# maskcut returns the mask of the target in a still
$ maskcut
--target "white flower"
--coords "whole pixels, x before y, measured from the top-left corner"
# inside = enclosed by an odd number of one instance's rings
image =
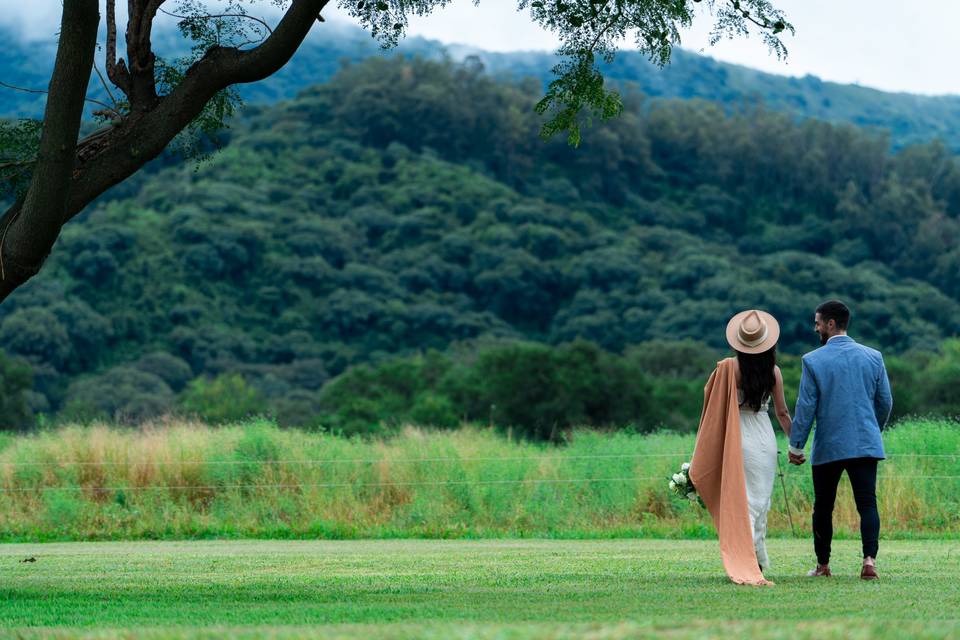
[[[677,475],[681,476],[680,477],[680,481],[679,479],[678,484],[686,484],[687,482],[687,476],[683,473],[681,473]]]
[[[686,481],[682,474],[677,473],[672,476],[673,481],[677,484],[681,484]]]
[[[687,498],[692,501],[695,501],[697,498],[697,493],[695,492],[691,492],[687,493]]]
[[[681,470],[684,472],[688,471],[690,467],[690,464],[688,463],[683,463],[681,467]]]
[[[677,488],[677,484],[675,482],[671,480],[669,484],[669,488],[672,490],[674,490]]]

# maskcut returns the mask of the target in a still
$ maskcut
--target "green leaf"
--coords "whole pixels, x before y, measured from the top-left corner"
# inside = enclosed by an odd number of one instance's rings
[[[534,107],[537,113],[544,114],[548,111],[552,112],[552,116],[541,128],[541,137],[548,138],[560,132],[567,132],[569,145],[577,147],[581,140],[581,130],[580,114],[585,110],[589,111],[585,122],[589,125],[593,117],[598,117],[603,120],[618,116],[622,111],[623,105],[618,94],[604,89],[603,77],[595,66],[593,53],[585,50],[573,60],[557,66],[553,70],[558,76],[549,86],[546,96]]]

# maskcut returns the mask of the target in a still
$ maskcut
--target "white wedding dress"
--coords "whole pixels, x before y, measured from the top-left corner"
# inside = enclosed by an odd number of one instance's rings
[[[764,570],[771,567],[765,544],[767,528],[767,516],[770,506],[777,466],[777,445],[774,431],[768,414],[769,406],[769,397],[763,405],[760,412],[756,412],[744,404],[742,391],[738,390],[740,406],[740,420],[744,469],[750,523],[758,561]]]

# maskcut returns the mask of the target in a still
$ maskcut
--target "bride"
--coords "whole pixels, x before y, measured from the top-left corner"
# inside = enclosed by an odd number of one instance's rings
[[[704,407],[689,475],[712,515],[720,538],[721,553],[727,573],[734,582],[745,584],[770,584],[761,574],[771,566],[766,548],[766,524],[777,467],[777,443],[768,412],[772,399],[779,425],[789,440],[791,419],[785,402],[782,375],[776,363],[776,344],[780,334],[779,324],[773,316],[761,310],[749,310],[736,314],[727,325],[726,338],[736,355],[719,362],[705,388]]]

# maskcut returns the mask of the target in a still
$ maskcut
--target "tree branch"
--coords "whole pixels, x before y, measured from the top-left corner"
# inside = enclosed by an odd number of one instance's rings
[[[209,19],[228,18],[245,18],[259,23],[266,29],[269,34],[273,34],[273,30],[266,21],[258,17],[245,14],[233,13],[225,13],[221,14],[211,14],[198,17],[205,20]],[[172,17],[184,20],[195,19],[187,16],[177,14],[161,9],[160,12]]]
[[[128,20],[126,33],[127,53],[129,64],[129,90],[128,95],[132,110],[146,111],[153,107],[157,100],[155,73],[155,56],[152,51],[151,36],[153,19],[160,6],[166,0],[128,0]]]
[[[148,15],[152,25],[152,20],[156,15],[160,8],[167,0],[149,0],[146,10],[146,15]]]
[[[1,87],[24,92],[38,94],[48,94],[47,90],[34,89],[16,86],[2,81],[0,81],[0,87]],[[85,97],[84,100],[91,103],[114,111],[113,106],[93,98]],[[98,75],[99,71],[97,71]]]
[[[188,70],[187,77],[192,73],[217,77],[218,91],[232,84],[255,82],[267,77],[278,70],[292,57],[329,0],[294,0],[284,17],[262,44],[252,49],[242,51],[235,48],[215,48]]]
[[[100,102],[106,109],[114,114],[115,118],[120,116],[119,106],[117,101],[109,87],[109,85],[101,72],[94,61],[93,68],[113,106],[110,107]]]
[[[188,69],[182,82],[147,112],[128,115],[123,121],[94,138],[82,141],[78,150],[81,160],[67,209],[68,218],[80,212],[89,202],[112,186],[129,177],[145,163],[159,155],[174,137],[199,115],[208,101],[220,91],[233,84],[253,82],[269,76],[277,71],[292,57],[316,22],[317,16],[330,0],[294,0],[272,33],[261,45],[249,50],[215,47]]]
[[[106,70],[108,78],[125,94],[129,94],[129,73],[122,58],[117,62],[116,55],[116,36],[117,38],[115,15],[115,4],[116,0],[106,0],[106,25],[107,31],[106,50],[105,54],[106,58]]]
[[[588,51],[593,51],[602,38],[606,33],[622,16],[622,9],[618,8],[616,12],[612,14],[610,18],[601,30],[596,35],[589,47]]]
[[[5,162],[0,163],[0,170],[16,167],[30,166],[36,162],[36,158],[29,159],[21,160]]]
[[[1,223],[3,231],[0,235],[0,299],[37,272],[48,254],[66,219],[67,204],[71,195],[71,180],[75,165],[77,141],[86,93],[95,53],[99,19],[98,0],[71,0],[64,2],[59,43],[44,114],[44,122],[34,171],[25,196],[8,211]]]
[[[741,14],[744,19],[763,29],[772,31],[776,33],[783,30],[783,25],[782,21],[778,30],[778,23],[772,23],[764,17],[762,23],[751,16],[750,11],[742,9],[739,0],[727,0],[733,9]]]
[[[34,89],[13,85],[2,81],[0,81],[0,87],[6,88],[23,92],[37,94],[44,94],[48,93],[46,90]]]
[[[218,92],[233,84],[253,82],[269,76],[286,64],[300,46],[329,0],[294,0],[270,36],[261,45],[248,50],[214,47],[188,69],[182,81],[167,95],[160,98],[76,143],[81,108],[68,114],[75,127],[71,132],[60,132],[56,137],[68,155],[69,162],[61,160],[41,170],[40,165],[49,161],[43,152],[38,157],[38,167],[25,199],[16,203],[0,222],[8,235],[0,237],[6,274],[0,282],[0,301],[37,272],[53,244],[63,224],[86,207],[93,199],[131,175],[162,152],[173,138],[191,123]],[[54,94],[54,85],[60,87],[69,75],[84,91],[91,74],[96,37],[96,0],[72,0],[64,3],[64,21],[45,122],[64,115],[66,100],[62,89]],[[87,11],[92,4],[94,20],[82,47],[72,36],[81,23],[75,6],[83,6]],[[128,43],[133,39],[135,19],[142,18],[146,0],[130,0],[132,18],[128,26]],[[46,136],[55,137],[45,126],[40,151],[46,150]],[[40,193],[47,193],[49,202],[43,200]]]

